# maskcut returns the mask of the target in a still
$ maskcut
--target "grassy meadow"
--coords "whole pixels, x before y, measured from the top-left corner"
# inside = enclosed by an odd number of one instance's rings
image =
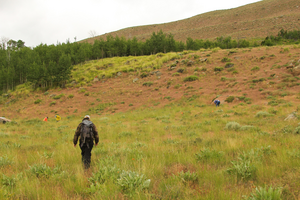
[[[296,110],[298,106],[290,104],[278,106],[247,104],[223,104],[219,107],[207,104],[207,96],[202,96],[190,101],[184,99],[168,104],[161,108],[143,107],[137,110],[103,115],[92,115],[91,119],[98,128],[100,142],[92,151],[92,161],[90,170],[85,171],[82,166],[79,146],[73,147],[72,141],[75,130],[82,119],[71,115],[57,123],[54,118],[45,123],[39,119],[20,119],[15,122],[0,125],[0,199],[220,199],[294,199],[298,199],[300,195],[300,164],[299,133],[298,120],[283,121],[289,114]]]

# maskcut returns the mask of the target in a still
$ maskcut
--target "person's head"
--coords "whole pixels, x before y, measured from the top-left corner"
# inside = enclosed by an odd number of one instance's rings
[[[89,115],[85,115],[84,118],[84,120],[90,120],[90,116]]]

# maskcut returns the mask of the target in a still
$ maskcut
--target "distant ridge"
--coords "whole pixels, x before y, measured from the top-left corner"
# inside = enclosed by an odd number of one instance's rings
[[[290,30],[300,30],[300,0],[264,0],[262,1],[231,9],[214,11],[198,15],[185,19],[169,23],[148,25],[143,26],[131,27],[108,33],[80,41],[92,43],[97,39],[103,38],[104,40],[109,35],[114,36],[124,37],[127,39],[131,39],[135,37],[140,41],[144,41],[149,38],[153,32],[157,32],[161,30],[167,34],[173,34],[175,40],[181,41],[185,42],[188,37],[195,39],[211,40],[221,36],[230,36],[235,39],[261,39],[269,35],[276,35],[281,29]]]

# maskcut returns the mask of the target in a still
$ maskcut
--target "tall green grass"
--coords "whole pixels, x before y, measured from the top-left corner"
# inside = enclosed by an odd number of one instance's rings
[[[297,178],[300,172],[299,134],[293,131],[298,127],[297,121],[284,121],[285,117],[296,108],[290,107],[278,107],[276,114],[257,117],[257,111],[251,106],[234,106],[223,104],[220,108],[210,105],[205,106],[206,97],[198,97],[196,101],[187,101],[183,100],[171,103],[161,108],[148,108],[109,115],[92,115],[92,120],[98,128],[100,140],[99,145],[92,150],[91,170],[85,171],[82,166],[79,146],[74,149],[72,141],[75,130],[82,118],[66,117],[58,123],[53,120],[44,123],[41,119],[17,120],[17,124],[1,124],[0,129],[0,174],[1,186],[0,199],[143,199],[244,199],[244,197],[254,198],[265,192],[260,188],[266,188],[271,195],[280,196],[284,199],[288,195],[295,196],[299,195],[298,187],[300,182]],[[259,109],[266,112],[272,106],[265,105]],[[235,123],[240,126],[233,128]],[[272,192],[267,189],[272,187]],[[286,191],[281,193],[276,191]]]

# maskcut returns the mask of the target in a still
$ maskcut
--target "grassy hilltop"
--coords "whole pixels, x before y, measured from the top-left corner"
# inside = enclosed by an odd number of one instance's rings
[[[300,5],[298,0],[263,0],[258,2],[232,9],[214,11],[198,15],[185,19],[167,23],[141,26],[125,28],[123,29],[83,40],[82,42],[88,42],[92,43],[97,39],[106,39],[107,35],[123,37],[127,39],[131,39],[135,37],[139,40],[145,41],[145,40],[150,38],[152,33],[162,30],[165,34],[173,34],[176,41],[183,41],[185,42],[188,37],[195,39],[212,40],[223,35],[225,37],[229,36],[237,40],[241,39],[254,40],[260,40],[267,36],[276,35],[280,29],[291,30],[300,30]]]
[[[295,75],[295,66],[300,65],[299,45],[288,46],[266,47],[227,50],[215,49],[163,54],[141,57],[132,57],[112,58],[87,62],[74,68],[72,75],[75,80],[65,89],[55,89],[45,92],[39,91],[31,92],[27,87],[20,88],[7,97],[1,96],[1,113],[15,122],[0,125],[0,158],[1,182],[0,199],[188,199],[261,199],[258,195],[271,196],[275,199],[298,199],[300,183],[300,163],[298,113],[300,78]],[[92,168],[86,172],[82,169],[80,149],[72,146],[72,139],[76,128],[85,114],[90,114],[93,121],[99,129],[100,143],[92,152]],[[216,97],[221,100],[221,107],[215,107],[211,102]],[[56,113],[62,117],[62,121],[56,123],[54,117]],[[287,116],[294,112],[294,119],[285,120]],[[49,122],[41,121],[45,116],[49,116]]]

